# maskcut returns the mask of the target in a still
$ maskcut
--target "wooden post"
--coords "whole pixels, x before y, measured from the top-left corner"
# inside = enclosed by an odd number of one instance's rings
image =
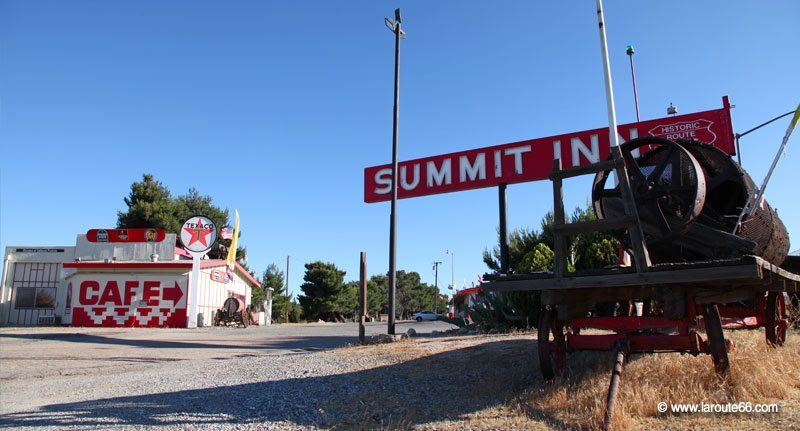
[[[360,274],[359,297],[359,344],[365,344],[365,325],[367,313],[367,273],[366,252],[360,252]]]
[[[554,210],[553,212],[554,218],[554,275],[556,279],[561,279],[566,271],[566,245],[565,238],[560,228],[566,223],[563,202],[563,198],[562,181],[561,177],[556,177],[552,180],[553,184]],[[553,159],[553,172],[561,171],[562,168],[561,159]]]

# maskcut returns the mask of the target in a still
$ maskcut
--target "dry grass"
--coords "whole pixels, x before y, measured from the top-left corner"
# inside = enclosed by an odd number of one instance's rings
[[[535,345],[531,334],[408,341],[386,345],[353,347],[340,352],[360,361],[353,371],[359,375],[359,395],[354,399],[333,401],[325,407],[332,411],[352,411],[354,404],[358,411],[331,428],[340,429],[419,429],[442,430],[480,429],[596,429],[601,424],[612,359],[610,352],[580,352],[569,355],[566,375],[550,385],[543,382],[539,373]],[[633,355],[625,368],[614,419],[615,429],[792,429],[800,418],[800,333],[790,332],[786,345],[777,349],[767,347],[762,330],[745,331],[726,331],[726,336],[734,341],[736,348],[731,354],[731,373],[724,381],[715,374],[710,355],[695,356],[672,353]],[[670,403],[779,403],[782,412],[767,414],[660,414],[656,407],[661,400]]]
[[[730,426],[736,430],[752,419],[745,414],[691,414],[675,415],[658,413],[657,408],[658,402],[677,403],[772,403],[781,400],[797,400],[800,383],[800,344],[790,336],[787,346],[777,349],[768,347],[761,331],[727,331],[726,336],[734,341],[736,347],[731,356],[731,373],[723,380],[715,374],[709,355],[696,356],[673,354],[634,355],[625,368],[614,419],[617,429],[640,428],[647,424],[656,428],[691,429],[697,420],[718,426]],[[530,391],[518,398],[516,406],[523,411],[531,409],[550,412],[569,428],[580,429],[596,429],[601,422],[609,379],[609,354],[585,353],[572,354],[569,359],[570,368],[565,377],[551,386]],[[768,421],[775,418],[766,414],[761,417]]]

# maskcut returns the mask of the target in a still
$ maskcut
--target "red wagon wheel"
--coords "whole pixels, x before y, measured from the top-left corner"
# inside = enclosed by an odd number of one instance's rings
[[[538,347],[540,370],[545,380],[552,380],[555,376],[555,374],[563,371],[566,361],[566,343],[562,323],[558,321],[555,310],[542,310],[539,317],[537,346]]]
[[[729,364],[727,347],[723,331],[719,312],[716,304],[707,304],[703,306],[703,317],[708,341],[708,346],[714,362],[716,372],[721,375],[726,374],[729,369]]]
[[[786,338],[786,334],[788,323],[786,319],[786,295],[782,292],[769,292],[766,300],[765,319],[765,334],[768,343],[773,346],[780,346],[784,344]]]

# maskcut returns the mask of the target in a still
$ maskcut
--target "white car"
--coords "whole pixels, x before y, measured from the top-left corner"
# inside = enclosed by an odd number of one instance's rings
[[[433,321],[439,319],[440,315],[432,311],[426,310],[412,314],[412,319],[420,322],[424,320],[429,321]]]

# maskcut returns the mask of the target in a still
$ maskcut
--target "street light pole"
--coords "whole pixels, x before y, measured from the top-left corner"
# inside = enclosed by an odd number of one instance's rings
[[[453,251],[449,250],[446,250],[446,254],[449,254],[451,257],[451,283],[449,287],[451,290],[455,289],[454,278],[454,255]]]
[[[640,118],[638,100],[637,90],[634,65],[633,56],[635,52],[633,45],[627,45],[626,52],[629,57],[630,61],[631,72],[632,78],[634,97],[636,113],[637,122],[639,122]]]
[[[394,80],[394,101],[393,124],[392,167],[392,193],[390,219],[389,282],[388,303],[389,318],[387,332],[391,335],[395,335],[395,302],[396,280],[396,212],[397,196],[398,174],[398,142],[399,106],[399,79],[400,47],[400,38],[405,35],[401,28],[401,21],[400,8],[395,10],[395,22],[388,18],[385,19],[385,23],[395,35],[395,57]]]
[[[285,297],[289,300],[289,295],[288,291],[289,287],[289,276],[290,256],[287,254],[286,274],[285,285]],[[286,307],[284,313],[284,324],[288,324],[288,310],[290,302],[287,300]]]

